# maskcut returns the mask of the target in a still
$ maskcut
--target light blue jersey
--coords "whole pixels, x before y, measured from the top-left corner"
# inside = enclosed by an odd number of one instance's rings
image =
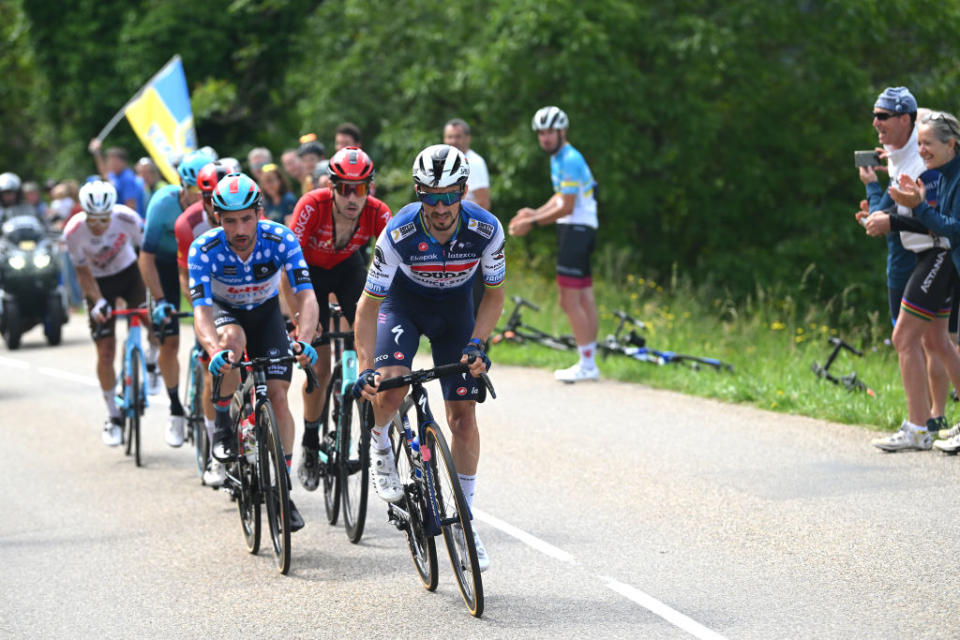
[[[556,224],[578,224],[598,228],[597,203],[595,197],[596,182],[581,153],[568,143],[565,143],[558,152],[551,157],[551,179],[555,193],[577,195],[573,211],[568,215],[558,219]]]
[[[143,250],[156,255],[157,259],[167,262],[175,262],[177,257],[177,243],[174,229],[177,218],[183,211],[180,201],[181,186],[175,185],[168,185],[156,191],[149,201],[146,214],[143,241]]]

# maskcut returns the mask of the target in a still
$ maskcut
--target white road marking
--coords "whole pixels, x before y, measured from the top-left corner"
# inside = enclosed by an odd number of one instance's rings
[[[632,601],[682,630],[701,640],[727,640],[722,636],[653,597],[630,585],[605,576],[598,576],[608,588]],[[517,539],[536,550],[555,559],[572,564],[577,564],[576,558],[571,554],[479,509],[472,508],[472,513],[477,520],[484,522]]]
[[[0,357],[0,364],[8,366],[14,368],[18,369],[25,370],[30,368],[30,364],[21,360],[17,359],[4,357]]]
[[[42,374],[61,379],[99,388],[100,386],[99,382],[97,379],[68,372],[48,367],[38,367],[37,370]]]

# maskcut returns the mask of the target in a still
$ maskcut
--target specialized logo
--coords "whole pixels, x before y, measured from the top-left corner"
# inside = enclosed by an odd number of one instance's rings
[[[471,219],[468,223],[468,229],[474,231],[487,238],[492,237],[495,227],[490,224],[482,222],[476,219]]]
[[[394,358],[398,360],[404,360],[405,356],[404,355],[401,351],[396,351],[394,354]]]
[[[404,331],[402,326],[398,324],[394,326],[391,330],[391,332],[394,336],[395,344],[399,345],[399,340],[402,335]]]

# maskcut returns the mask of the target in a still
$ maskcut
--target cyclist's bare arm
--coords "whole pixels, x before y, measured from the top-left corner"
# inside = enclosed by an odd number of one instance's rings
[[[156,267],[155,254],[146,251],[141,249],[140,255],[138,259],[138,267],[144,283],[150,292],[154,300],[159,300],[163,298],[163,291],[158,272]],[[179,301],[167,301],[174,303]],[[190,289],[184,289],[186,292]]]
[[[102,293],[88,265],[76,266],[76,273],[78,281],[84,294],[91,300],[96,301],[102,297]]]
[[[474,329],[471,338],[478,338],[482,343],[489,337],[501,315],[505,300],[505,290],[503,286],[497,287],[485,287],[483,297],[478,309]]]
[[[303,289],[293,296],[293,308],[299,311],[298,339],[309,344],[313,341],[316,333],[316,329],[319,317],[319,310],[314,289]]]
[[[220,351],[220,340],[213,319],[213,307],[206,305],[198,305],[194,307],[194,322],[195,332],[201,345],[211,357]]]
[[[178,274],[180,286],[182,292],[190,292],[189,283],[189,277],[187,268],[182,266],[178,265]]]
[[[358,367],[361,371],[374,368],[374,363],[377,328],[376,323],[381,303],[382,302],[362,293],[357,307],[354,326],[355,338],[355,344],[358,356]]]

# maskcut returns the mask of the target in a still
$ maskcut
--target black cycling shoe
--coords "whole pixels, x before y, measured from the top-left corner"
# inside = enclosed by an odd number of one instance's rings
[[[290,533],[298,531],[304,527],[305,523],[299,511],[292,500],[289,501],[290,509]]]
[[[214,458],[221,462],[229,462],[235,459],[236,455],[235,446],[236,448],[236,437],[231,428],[221,429],[218,425],[214,431],[214,438],[211,453]]]
[[[318,452],[317,449],[304,446],[302,447],[300,464],[297,471],[297,474],[303,488],[309,491],[315,491],[319,485],[320,475]]]

